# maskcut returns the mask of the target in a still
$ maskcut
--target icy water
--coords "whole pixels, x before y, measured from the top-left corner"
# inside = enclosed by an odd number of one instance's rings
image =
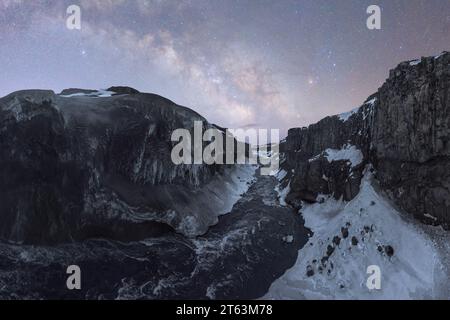
[[[262,297],[273,282],[295,263],[299,249],[307,243],[309,230],[304,227],[302,217],[289,208],[280,206],[274,189],[277,183],[275,177],[259,176],[228,214],[221,217],[218,224],[210,228],[205,236],[189,239],[175,233],[169,233],[161,237],[126,243],[104,239],[94,239],[51,247],[25,246],[0,243],[0,299],[224,299],[252,299]],[[82,276],[82,289],[71,291],[66,288],[66,270],[69,265],[80,265]],[[289,243],[282,240],[287,236],[293,236],[293,242]]]

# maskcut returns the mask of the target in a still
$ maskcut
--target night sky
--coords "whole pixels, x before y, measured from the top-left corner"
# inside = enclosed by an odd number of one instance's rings
[[[85,0],[80,1],[0,0],[0,96],[22,89],[51,89],[58,92],[65,88],[75,87],[95,89],[106,88],[113,85],[128,85],[144,92],[154,92],[195,110],[212,122],[231,128],[244,127],[281,128],[284,135],[287,128],[307,125],[326,116],[350,110],[359,105],[383,83],[391,69],[401,62],[450,50],[450,0],[333,0],[276,1],[252,0],[243,1],[221,0],[165,1],[161,0]],[[382,7],[382,30],[368,30],[366,26],[366,9],[371,3]],[[66,28],[66,8],[73,3],[82,8],[82,30],[70,30]]]

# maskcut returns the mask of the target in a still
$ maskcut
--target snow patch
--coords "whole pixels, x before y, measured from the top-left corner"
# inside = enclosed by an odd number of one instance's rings
[[[356,108],[348,112],[343,113],[338,115],[339,119],[345,122],[346,121],[354,114],[355,114],[359,111],[360,107]]]
[[[363,155],[361,151],[354,146],[352,145],[347,145],[343,148],[339,150],[331,149],[327,149],[326,152],[326,157],[329,163],[330,162],[344,160],[348,160],[352,163],[352,168],[362,163],[363,159]]]
[[[278,181],[280,181],[284,179],[286,177],[287,173],[285,170],[282,169],[278,171],[275,175],[275,177],[276,177]]]
[[[282,240],[283,241],[290,244],[291,243],[294,241],[294,236],[292,235],[287,235],[283,237]]]
[[[279,184],[275,187],[275,191],[277,192],[279,202],[281,206],[287,206],[286,199],[287,195],[289,194],[291,190],[290,185],[290,181],[287,186],[283,189],[280,189],[280,184]]]
[[[443,56],[443,54],[444,56],[446,52],[445,51],[440,54],[434,57],[435,61],[436,60]]]
[[[438,289],[448,282],[443,272],[440,256],[432,240],[416,223],[406,221],[390,202],[378,193],[372,174],[366,170],[358,196],[348,203],[329,197],[322,202],[305,206],[302,212],[305,223],[314,233],[305,247],[300,250],[296,264],[280,278],[274,282],[263,299],[405,299],[448,298],[437,295]],[[368,277],[367,268],[371,265],[378,265],[381,270],[381,290],[369,290],[366,285]]]
[[[419,63],[423,60],[421,59],[416,59],[418,60],[414,60],[409,63],[411,67],[412,66],[415,66],[419,64],[421,64]]]
[[[339,150],[335,149],[327,149],[320,154],[310,159],[309,158],[309,163],[317,160],[323,156],[325,156],[330,163],[334,161],[348,160],[351,164],[351,168],[355,167],[363,162],[363,155],[361,151],[354,146],[347,143],[343,148]]]
[[[439,219],[429,214],[424,214],[425,217],[433,220],[436,221]]]
[[[368,105],[373,106],[377,100],[376,96],[375,98],[373,98],[370,100],[366,102],[365,101],[365,105]]]
[[[97,98],[110,97],[115,94],[117,94],[115,92],[104,90],[101,89],[94,92],[88,93],[83,93],[83,92],[71,94],[69,95],[61,95],[59,96],[65,98],[80,97],[90,97]]]
[[[247,192],[250,186],[255,180],[255,174],[257,167],[249,165],[236,165],[229,174],[224,174],[223,178],[224,179],[220,181],[225,184],[221,186],[219,185],[216,192],[220,193],[224,195],[222,204],[218,211],[218,215],[222,215],[230,212],[235,204],[241,199],[243,194]],[[215,181],[212,185],[216,185]]]
[[[339,119],[345,122],[353,115],[359,112],[359,111],[361,107],[358,107],[348,112],[342,113],[338,115]],[[370,100],[365,102],[363,105],[368,105],[372,107],[374,107],[373,106],[377,100],[377,98],[375,97]]]

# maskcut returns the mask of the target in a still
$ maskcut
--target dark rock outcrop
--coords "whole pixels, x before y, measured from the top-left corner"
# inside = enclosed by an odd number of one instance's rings
[[[61,91],[60,95],[65,95],[82,94],[87,94],[87,95],[96,93],[98,91],[96,90],[87,89],[73,88],[68,88],[70,89],[65,89]]]
[[[108,87],[107,91],[116,92],[114,93],[121,94],[136,94],[140,93],[139,91],[133,88],[124,86],[114,86],[109,88]]]
[[[310,202],[316,201],[319,194],[332,194],[337,198],[351,200],[359,191],[359,186],[365,165],[371,163],[376,171],[376,176],[382,186],[401,208],[426,222],[441,224],[448,229],[450,224],[450,53],[445,52],[438,56],[423,58],[417,61],[403,62],[390,72],[389,77],[380,89],[373,95],[358,109],[350,113],[326,118],[306,128],[291,129],[286,140],[281,146],[283,162],[280,167],[288,173],[283,182],[284,186],[290,184],[291,191],[285,201],[295,204],[300,200]],[[347,152],[352,147],[362,153],[362,160],[356,165],[352,165],[346,160],[356,154]]]
[[[109,88],[122,95],[93,97],[90,92],[77,89],[65,90],[61,96],[51,91],[33,90],[15,92],[0,100],[0,239],[34,244],[58,242],[88,238],[93,235],[124,240],[158,235],[172,229],[189,236],[205,233],[210,226],[216,223],[220,205],[227,200],[225,195],[211,186],[227,168],[221,165],[175,165],[171,160],[171,151],[175,143],[170,140],[174,129],[185,128],[193,132],[194,121],[202,121],[205,129],[213,127],[205,119],[190,109],[175,104],[169,100],[156,95],[139,93],[127,88]],[[215,191],[217,195],[207,196]]]

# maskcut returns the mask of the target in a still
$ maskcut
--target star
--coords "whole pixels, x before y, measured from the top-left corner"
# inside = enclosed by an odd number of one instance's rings
[[[58,90],[84,83],[89,73],[89,82],[84,85],[99,88],[110,82],[129,85],[146,92],[154,92],[195,110],[209,120],[228,126],[241,121],[239,114],[242,105],[250,105],[256,121],[267,127],[277,127],[283,130],[317,121],[328,115],[346,111],[350,105],[359,104],[377,89],[386,78],[389,69],[404,60],[437,54],[448,48],[450,41],[450,1],[420,1],[420,9],[412,7],[405,11],[405,4],[386,4],[383,19],[391,32],[376,33],[366,29],[367,6],[359,0],[350,0],[344,5],[337,1],[181,1],[113,1],[99,0],[81,1],[83,32],[73,32],[66,28],[66,1],[30,1],[0,0],[0,31],[0,53],[2,57],[0,84],[0,97],[16,90],[43,86]],[[302,115],[301,119],[296,118],[297,107]],[[310,115],[316,105],[323,106]],[[248,18],[247,12],[252,12],[252,19]],[[52,71],[44,74],[41,69]]]

